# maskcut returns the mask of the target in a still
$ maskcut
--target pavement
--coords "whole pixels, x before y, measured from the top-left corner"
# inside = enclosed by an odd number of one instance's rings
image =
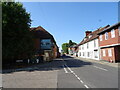
[[[116,64],[112,66],[101,62],[102,63],[98,63],[98,61],[84,60],[83,59],[74,57],[66,56],[66,57],[54,59],[52,62],[47,62],[47,63],[30,66],[29,67],[12,70],[4,70],[2,74],[2,84],[3,88],[58,88],[58,90],[62,88],[84,88],[109,88],[109,90],[117,90],[112,88],[118,88],[118,68],[116,68]],[[113,89],[110,89],[111,88]]]
[[[90,59],[79,57],[72,56],[68,55],[71,57],[75,57],[74,58],[86,61],[98,63],[110,66],[118,68],[120,68],[120,63],[111,63],[107,61],[103,60],[100,60]]]

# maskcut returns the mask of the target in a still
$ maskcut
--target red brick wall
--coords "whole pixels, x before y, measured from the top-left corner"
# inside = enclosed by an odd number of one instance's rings
[[[115,61],[115,56],[114,47],[109,47],[111,48],[106,48],[101,49],[101,59],[104,60],[108,61],[112,60]],[[108,53],[108,49],[111,49],[112,53],[112,56],[109,56]],[[105,50],[105,54],[107,55],[103,56],[103,49]]]
[[[53,58],[57,58],[58,54],[58,50],[57,46],[54,46],[53,51]]]
[[[120,44],[120,39],[119,41],[120,37],[118,34],[118,29],[115,29],[115,37],[113,38],[111,38],[111,32],[109,30],[108,34],[108,38],[109,39],[105,40],[105,34],[102,35],[102,40],[101,42],[99,37],[99,42],[100,46],[104,46],[114,44],[118,44],[118,39]]]

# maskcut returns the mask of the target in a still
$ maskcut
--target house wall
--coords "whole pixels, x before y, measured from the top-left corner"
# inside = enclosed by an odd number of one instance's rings
[[[40,39],[39,38],[35,38],[34,41],[34,43],[35,49],[39,49],[40,47]]]
[[[79,46],[78,55],[78,57],[87,58],[98,60],[99,60],[99,46],[98,39],[95,39],[91,41]],[[95,57],[96,56],[98,57]]]
[[[57,46],[54,46],[53,49],[53,58],[57,58],[58,56],[58,50]]]
[[[99,38],[100,46],[113,45],[111,44],[115,45],[113,44],[118,44],[118,41],[120,44],[120,38],[118,28],[113,30],[115,30],[115,37],[113,38],[111,38],[111,31],[112,30],[108,31],[108,38],[109,39],[105,40],[105,34],[106,33],[102,34],[102,41],[100,41],[100,36]]]
[[[107,60],[108,61],[113,60],[113,62],[120,61],[120,30],[119,32],[120,28],[120,27],[115,27],[114,29],[115,33],[115,37],[113,39],[111,36],[111,30],[108,31],[108,38],[109,39],[105,40],[105,34],[106,33],[102,34],[102,41],[100,41],[100,36],[99,39],[99,44],[101,49],[100,52],[101,52],[100,55],[101,58],[99,59],[103,60]],[[109,56],[108,53],[108,49],[111,49],[112,53],[112,56]],[[107,51],[106,52],[106,56],[103,56],[103,50]]]
[[[111,59],[114,63],[115,61],[115,51],[114,53],[115,49],[114,47],[108,47],[110,48],[105,48],[101,49],[101,58],[102,60],[111,61]],[[112,56],[109,56],[109,54],[108,50],[110,50],[111,48],[111,52]],[[103,55],[104,51],[103,53],[103,49],[105,51],[105,55]]]

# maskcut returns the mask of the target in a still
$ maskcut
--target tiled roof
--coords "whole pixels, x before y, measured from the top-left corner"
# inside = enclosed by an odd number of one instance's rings
[[[117,23],[109,27],[98,33],[99,34],[101,34],[105,32],[114,28],[115,27],[120,26],[120,22]]]
[[[56,41],[55,41],[53,36],[47,31],[43,28],[43,27],[40,26],[36,27],[30,28],[30,31],[33,32],[33,33],[35,37],[35,38],[46,39],[50,39],[56,44]],[[56,46],[57,46],[58,45],[56,45]]]
[[[78,46],[88,42],[94,39],[98,38],[99,35],[97,34],[102,31],[106,28],[110,26],[111,25],[108,25],[102,28],[100,28],[94,31],[83,39],[78,45]]]

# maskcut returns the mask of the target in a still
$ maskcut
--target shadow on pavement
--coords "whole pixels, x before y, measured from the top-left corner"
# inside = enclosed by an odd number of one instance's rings
[[[38,71],[49,71],[58,70],[63,68],[63,65],[67,64],[67,66],[71,68],[72,67],[76,68],[80,67],[84,67],[86,65],[93,65],[91,64],[93,63],[84,61],[78,59],[74,59],[74,58],[69,56],[65,56],[54,60],[50,62],[48,62],[41,64],[33,65],[28,67],[16,69],[4,70],[2,72],[3,74],[7,74],[16,72],[25,71],[29,72]]]

